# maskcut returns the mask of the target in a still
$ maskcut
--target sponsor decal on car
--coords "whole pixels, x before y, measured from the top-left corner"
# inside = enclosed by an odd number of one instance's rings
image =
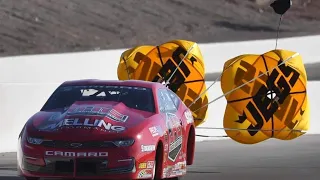
[[[108,156],[108,152],[80,152],[64,151],[45,151],[45,155],[48,156],[53,156],[70,157],[106,157]]]
[[[149,130],[152,136],[154,137],[159,136],[162,131],[161,127],[159,126],[152,126],[154,127],[150,127]]]
[[[177,163],[172,166],[167,166],[165,169],[164,167],[162,174],[163,172],[163,177],[166,178],[170,178],[176,176],[180,176],[186,174],[186,161],[182,161]]]
[[[142,169],[144,170],[140,170],[140,172],[139,172],[137,177],[138,179],[145,178],[152,178],[152,169]]]
[[[154,161],[148,161],[147,164],[147,168],[149,169],[153,169],[154,165]]]
[[[194,122],[193,115],[192,117],[192,112],[189,110],[187,110],[184,114],[186,118],[187,123],[189,124]]]
[[[167,168],[163,168],[163,170],[162,174],[163,178],[167,178],[170,174],[169,173],[169,166],[165,167]]]
[[[182,136],[179,136],[174,142],[170,143],[168,157],[171,161],[175,161],[178,155],[182,148]]]
[[[164,151],[168,151],[169,149],[169,148],[168,144],[165,144],[164,147]]]
[[[112,120],[118,122],[126,122],[129,116],[121,114],[121,113],[116,110],[109,107],[102,107],[89,106],[85,107],[78,107],[71,111],[66,114],[69,115],[85,115],[98,116],[102,116],[107,117]]]
[[[114,121],[119,122],[126,122],[129,116],[125,115],[124,115],[120,113],[114,109],[112,109],[107,113],[106,117],[107,117]]]
[[[145,162],[139,163],[139,167],[138,165],[139,169],[152,169],[154,166],[154,161],[149,161]]]
[[[164,152],[163,160],[165,164],[167,162],[167,158],[168,156],[167,152]]]
[[[147,167],[147,163],[145,162],[143,163],[139,163],[139,167],[138,165],[139,169],[146,169]]]
[[[175,115],[177,114],[170,113],[166,113],[166,120],[167,128],[169,129],[173,129],[173,128],[181,126],[181,124],[179,123],[181,123],[180,119]]]
[[[168,133],[166,132],[164,132],[164,139],[167,144],[168,141]]]
[[[71,110],[66,114],[69,115],[83,115],[100,116],[106,116],[110,110],[112,108],[110,107],[103,107],[87,106],[83,107],[83,106],[81,107],[77,107],[72,110]]]
[[[150,152],[155,151],[155,145],[141,145],[141,151],[144,152]]]
[[[102,119],[93,119],[87,118],[83,119],[79,118],[67,118],[69,119],[64,119],[56,123],[45,125],[47,126],[39,127],[39,129],[44,130],[57,130],[61,128],[83,128],[90,129],[94,128],[98,130],[99,129],[102,131],[108,131],[121,132],[125,130],[125,127],[121,126],[117,126],[110,123],[109,122],[107,123]]]
[[[185,170],[187,166],[186,161],[185,159],[184,161],[180,162],[179,161],[176,165],[176,169],[178,169]]]
[[[183,160],[181,159],[185,160],[186,158],[186,153],[184,153],[180,152],[179,159],[179,160]]]

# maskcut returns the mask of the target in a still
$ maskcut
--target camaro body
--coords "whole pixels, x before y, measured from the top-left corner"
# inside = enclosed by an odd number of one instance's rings
[[[19,136],[19,140],[17,157],[19,175],[26,177],[50,177],[96,179],[152,179],[155,173],[161,178],[165,178],[184,175],[186,171],[186,165],[193,164],[195,134],[193,118],[190,111],[174,92],[159,83],[134,80],[122,81],[78,80],[63,82],[53,93],[39,112],[35,113],[26,123]]]

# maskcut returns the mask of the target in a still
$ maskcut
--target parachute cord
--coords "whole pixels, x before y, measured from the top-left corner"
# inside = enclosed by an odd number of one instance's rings
[[[195,136],[201,137],[205,137],[209,138],[212,137],[223,138],[227,138],[230,137],[226,135],[224,136],[214,136],[202,135],[196,134]]]
[[[220,73],[219,77],[217,77],[211,85],[203,92],[194,100],[192,102],[188,107],[189,108],[197,101],[211,88],[222,76],[224,72],[234,64],[240,60],[241,59],[236,59],[238,60],[234,61],[231,63],[229,65],[226,69],[222,70],[224,71]]]
[[[160,61],[162,66],[164,66],[164,65],[161,54],[159,46],[157,46],[157,49],[159,56]]]
[[[122,57],[123,60],[126,66],[127,76],[128,74],[128,78],[130,81],[130,77],[128,68],[127,63],[124,57]]]
[[[295,53],[295,54],[289,57],[279,64],[273,68],[263,73],[247,82],[233,89],[218,97],[206,104],[192,112],[195,112],[199,110],[220,99],[225,96],[230,94],[235,91],[250,83],[264,75],[265,75],[269,72],[284,64],[287,61],[299,55],[299,53]]]
[[[176,72],[182,63],[194,47],[195,43],[188,49],[188,50],[186,54],[183,58],[179,63],[178,65],[173,72],[170,77],[166,80],[165,85],[166,87],[168,85],[170,81],[173,77]]]
[[[280,27],[282,22],[282,19],[283,15],[281,15],[279,21],[279,23],[277,29],[277,35],[276,40],[275,51],[277,49],[279,36]]]
[[[243,131],[243,130],[247,131],[251,131],[258,132],[256,131],[269,132],[281,132],[285,131],[294,132],[305,132],[304,130],[290,129],[278,129],[280,130],[272,129],[273,130],[267,129],[268,130],[260,129],[254,129],[238,128],[223,128],[207,127],[198,127],[195,129],[199,129],[216,130],[220,130],[237,131]]]

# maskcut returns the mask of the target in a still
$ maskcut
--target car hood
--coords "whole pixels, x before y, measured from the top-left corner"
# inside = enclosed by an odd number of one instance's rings
[[[131,132],[141,129],[140,125],[144,124],[145,120],[155,114],[149,112],[141,111],[132,108],[128,108],[125,104],[117,102],[76,102],[67,108],[50,111],[41,111],[35,114],[31,119],[31,123],[38,133],[57,136],[65,138],[77,139],[91,137],[111,137],[109,136],[102,136],[100,135],[112,134],[120,136],[127,135]]]

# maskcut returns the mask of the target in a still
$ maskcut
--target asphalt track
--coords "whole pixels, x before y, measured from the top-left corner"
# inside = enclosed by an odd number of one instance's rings
[[[269,140],[255,145],[242,145],[230,140],[207,141],[203,142],[197,142],[196,149],[195,164],[188,168],[188,173],[184,180],[189,180],[198,179],[205,180],[209,179],[222,180],[240,180],[244,179],[249,180],[272,180],[270,179],[279,180],[320,180],[320,135],[306,135],[292,141]],[[22,180],[23,178],[17,177],[15,169],[16,168],[15,153],[7,153],[5,154],[0,154],[0,180]]]

